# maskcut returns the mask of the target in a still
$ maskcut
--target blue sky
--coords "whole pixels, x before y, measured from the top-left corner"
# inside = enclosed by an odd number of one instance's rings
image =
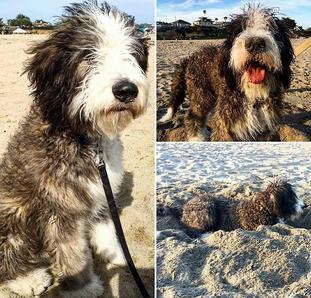
[[[246,1],[242,0],[157,0],[157,20],[164,21],[174,21],[175,19],[182,19],[191,22],[197,19],[198,17],[203,15],[202,11],[203,9],[207,10],[207,15],[212,18],[217,18],[221,20],[225,16],[229,16],[233,13],[238,13],[243,5],[248,2],[260,3],[266,6],[279,8],[281,14],[292,18],[296,20],[297,24],[306,28],[311,27],[311,0],[268,0],[254,1],[250,0]]]
[[[55,16],[61,15],[62,11],[62,7],[70,3],[75,2],[83,2],[83,0],[0,0],[0,18],[3,18],[5,20],[15,18],[18,13],[22,13],[30,17],[33,21],[36,19],[41,19],[41,18],[50,22],[55,22]],[[108,0],[107,3],[117,6],[121,10],[136,17],[136,21],[139,23],[143,22],[154,23],[154,15],[155,7],[154,0]],[[103,2],[103,0],[98,0],[98,2]]]

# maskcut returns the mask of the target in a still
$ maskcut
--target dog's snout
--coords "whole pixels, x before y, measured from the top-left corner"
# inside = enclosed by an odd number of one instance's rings
[[[259,37],[250,37],[252,38],[248,38],[245,42],[245,46],[246,50],[250,52],[251,53],[264,51],[266,46],[265,40],[263,38]]]
[[[115,97],[115,98],[124,103],[129,103],[133,101],[137,96],[138,94],[138,90],[137,86],[133,83],[128,81],[121,81],[119,82],[118,82],[112,86],[112,91]]]

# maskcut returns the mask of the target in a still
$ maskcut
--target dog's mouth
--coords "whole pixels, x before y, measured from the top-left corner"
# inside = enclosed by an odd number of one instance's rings
[[[110,108],[107,113],[113,113],[124,112],[129,111],[129,112],[131,111],[129,107],[119,106],[111,108]]]
[[[134,106],[130,105],[132,106],[114,106],[105,111],[105,114],[108,115],[116,114],[120,116],[120,117],[124,116],[128,116],[131,115],[134,119],[138,116],[140,112],[138,108]]]
[[[259,84],[263,82],[267,74],[267,67],[264,65],[256,61],[250,61],[246,66],[246,70],[249,80],[254,84]]]

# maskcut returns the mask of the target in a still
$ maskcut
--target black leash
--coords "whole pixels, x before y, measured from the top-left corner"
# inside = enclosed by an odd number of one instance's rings
[[[141,278],[140,277],[138,272],[133,261],[127,245],[126,241],[122,227],[118,213],[116,204],[114,198],[109,180],[106,169],[105,164],[100,164],[98,167],[100,173],[101,179],[106,196],[110,210],[111,216],[114,223],[115,227],[121,246],[129,268],[139,290],[143,298],[149,298],[150,296]]]

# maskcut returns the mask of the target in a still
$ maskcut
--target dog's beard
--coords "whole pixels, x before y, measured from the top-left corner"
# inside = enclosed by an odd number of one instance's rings
[[[132,113],[129,111],[122,111],[120,112],[112,112],[108,114],[102,113],[98,115],[95,119],[94,127],[97,132],[108,136],[111,137],[115,136],[128,126],[128,124],[132,122],[134,118]]]
[[[267,72],[264,79],[261,83],[257,84],[256,84],[251,81],[247,72],[244,72],[241,77],[240,82],[240,87],[241,91],[243,91],[247,98],[254,101],[260,99],[265,99],[269,97],[271,93],[276,93],[279,87],[279,86],[275,77],[273,73]]]
[[[101,135],[105,135],[109,137],[113,137],[119,134],[123,130],[135,119],[145,112],[143,107],[136,105],[134,105],[128,108],[113,107],[107,110],[104,110],[94,116],[93,121],[93,128],[97,133]]]
[[[249,99],[264,99],[269,97],[271,92],[277,92],[277,81],[275,75],[275,71],[279,70],[280,68],[278,57],[274,57],[271,53],[267,52],[254,55],[250,55],[246,50],[243,57],[241,53],[236,56],[231,56],[230,64],[234,71],[240,79],[240,88],[245,94]]]
[[[278,91],[278,84],[273,70],[274,68],[274,64],[268,64],[272,61],[261,59],[259,63],[259,59],[254,60],[249,60],[244,63],[240,68],[236,70],[237,75],[240,79],[240,87],[241,91],[243,91],[247,98],[252,99],[264,99],[269,97],[271,93],[274,93]]]

